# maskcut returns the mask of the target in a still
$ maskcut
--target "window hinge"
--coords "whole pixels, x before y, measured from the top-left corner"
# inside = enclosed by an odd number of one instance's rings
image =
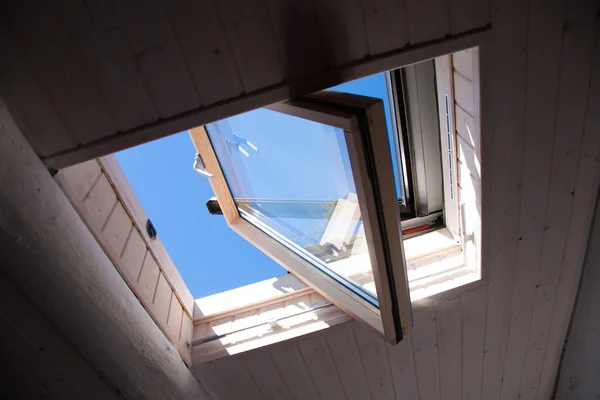
[[[212,178],[214,175],[206,171],[204,163],[200,155],[201,154],[196,153],[193,166],[194,170],[199,174],[207,178]]]

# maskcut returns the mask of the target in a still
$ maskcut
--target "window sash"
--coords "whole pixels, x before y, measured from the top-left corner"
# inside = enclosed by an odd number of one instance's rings
[[[329,273],[320,269],[241,216],[205,128],[200,127],[190,130],[191,138],[203,160],[207,171],[214,175],[210,181],[227,223],[237,233],[353,317],[365,323],[383,335],[391,343],[398,343],[409,330],[412,324],[409,293],[393,172],[382,101],[374,99],[342,93],[324,91],[294,100],[270,105],[268,109],[336,127],[344,130],[360,206],[373,272],[379,307],[368,301],[349,285],[342,284]]]

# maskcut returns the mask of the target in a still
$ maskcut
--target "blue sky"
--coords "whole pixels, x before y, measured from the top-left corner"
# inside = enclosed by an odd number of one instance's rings
[[[198,298],[285,274],[285,270],[235,233],[229,229],[223,217],[209,214],[205,204],[208,199],[214,196],[208,180],[195,173],[192,168],[195,150],[187,132],[183,132],[117,153],[117,158],[148,216],[152,221],[162,241],[194,297]],[[352,93],[360,94],[383,99],[388,123],[388,132],[391,132],[388,103],[384,75],[379,74],[339,86],[331,89]],[[306,185],[288,185],[286,195],[304,198],[314,198],[317,193],[326,193],[330,197],[336,197],[339,191],[324,187],[313,187],[306,190]],[[293,144],[299,155],[308,154],[322,160],[326,159],[314,146],[311,140],[298,140]],[[258,110],[250,113],[240,120],[254,122],[255,127],[272,112]],[[290,166],[291,170],[272,171],[272,176],[283,183],[286,173],[298,173]],[[236,133],[247,138],[254,135],[250,132],[240,132],[240,125],[236,125],[235,118],[230,121]],[[259,178],[254,185],[260,193],[268,194],[268,188],[261,187]],[[304,126],[300,120],[297,124],[297,131]],[[282,156],[279,161],[283,164],[287,158]],[[274,119],[264,122],[273,124]],[[274,151],[268,154],[280,154]],[[252,160],[252,154],[246,160]],[[300,135],[289,135],[296,138]]]

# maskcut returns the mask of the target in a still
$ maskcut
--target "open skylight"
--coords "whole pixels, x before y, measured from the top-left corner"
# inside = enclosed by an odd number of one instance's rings
[[[148,216],[157,230],[165,247],[194,297],[199,298],[285,274],[287,271],[246,241],[230,230],[224,220],[211,215],[206,210],[205,201],[214,195],[208,181],[199,177],[192,169],[192,162],[195,151],[187,131],[126,150],[116,154],[117,159]]]
[[[398,342],[410,327],[408,288],[415,300],[479,279],[479,170],[471,171],[470,158],[478,159],[476,144],[465,148],[456,132],[465,128],[478,131],[474,121],[454,119],[464,111],[454,99],[454,90],[470,90],[476,98],[475,78],[470,88],[455,88],[451,66],[457,56],[457,62],[477,62],[471,50],[338,85],[322,92],[237,115],[117,154],[117,159],[193,295],[198,298],[226,292],[236,295],[233,289],[280,276],[289,271],[346,312],[384,334],[390,342]],[[471,173],[471,183],[463,174]]]
[[[214,195],[209,183],[193,172],[191,162],[195,150],[187,132],[183,132],[119,152],[116,157],[147,214],[158,231],[167,250],[195,298],[200,298],[282,275],[288,273],[285,269],[229,229],[223,219],[212,216],[206,212],[205,202]],[[335,90],[380,98],[384,103],[388,132],[393,132],[385,73],[381,73],[331,88]],[[244,122],[266,122],[268,126],[277,123],[277,113],[267,110],[257,110],[242,117]],[[319,235],[327,224],[321,217],[314,218],[296,219],[295,224],[303,224],[309,234]],[[305,190],[319,190],[309,184],[289,180],[289,199],[310,197]],[[309,158],[321,147],[310,145],[315,135],[309,138],[297,135],[293,144],[299,151],[304,151]],[[307,212],[320,213],[332,211],[338,198],[328,201],[301,204]],[[255,149],[243,143],[239,151],[242,158],[252,162],[260,149]],[[301,167],[320,167],[306,161]],[[398,176],[396,159],[394,158],[395,175]],[[301,120],[294,129],[303,129]],[[321,148],[322,159],[326,150]],[[283,206],[271,204],[270,208]],[[295,196],[294,190],[303,196]]]

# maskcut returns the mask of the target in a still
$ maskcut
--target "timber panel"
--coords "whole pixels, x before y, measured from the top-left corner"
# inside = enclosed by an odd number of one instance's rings
[[[184,360],[188,364],[191,359],[191,350],[188,345],[191,339],[192,317],[180,299],[185,297],[177,295],[176,287],[171,283],[175,279],[173,269],[164,269],[160,258],[155,253],[155,248],[147,245],[142,232],[145,227],[132,217],[129,205],[121,199],[121,194],[112,183],[111,179],[97,159],[60,170],[55,178],[81,217],[124,279],[168,338],[176,344]]]
[[[427,43],[449,39],[460,39],[464,33],[489,28],[489,0],[421,0],[281,1],[229,0],[225,1],[99,2],[87,5],[60,0],[39,6],[25,2],[15,2],[4,8],[0,24],[3,28],[0,59],[11,59],[1,65],[0,94],[14,110],[21,128],[38,153],[57,168],[75,164],[235,114],[289,98],[291,93],[305,94],[358,78],[357,73],[346,74],[346,66],[363,66],[387,56],[409,53]],[[368,66],[368,74],[380,72],[393,66]]]

